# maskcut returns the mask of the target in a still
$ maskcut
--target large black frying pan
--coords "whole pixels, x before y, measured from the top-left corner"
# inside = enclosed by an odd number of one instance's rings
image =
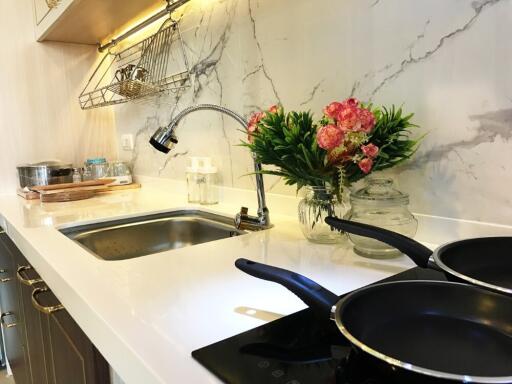
[[[412,239],[397,233],[381,228],[361,223],[331,217],[327,217],[325,221],[334,228],[354,234],[379,240],[396,248],[408,256],[420,267],[425,268],[429,266],[429,258],[433,256],[435,265],[443,271],[449,280],[469,283],[504,294],[512,295],[512,237],[488,237],[467,239],[448,243],[433,251]]]
[[[435,380],[483,383],[512,383],[512,297],[499,294],[470,285],[443,281],[401,281],[376,284],[357,290],[340,299],[333,293],[311,280],[294,272],[244,259],[238,259],[235,264],[237,268],[255,277],[278,283],[286,287],[321,315],[334,320],[338,328],[357,350],[372,361],[393,367],[395,371],[407,372],[418,378],[407,383],[421,382],[427,378]]]

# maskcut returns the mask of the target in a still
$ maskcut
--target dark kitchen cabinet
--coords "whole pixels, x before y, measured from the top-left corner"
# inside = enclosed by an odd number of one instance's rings
[[[31,378],[30,367],[28,359],[28,352],[26,348],[26,337],[24,330],[23,318],[20,310],[19,295],[17,291],[17,284],[14,259],[12,257],[8,245],[10,241],[4,232],[0,227],[0,307],[2,311],[0,318],[1,325],[3,330],[6,355],[13,373],[16,378],[16,384],[28,384],[32,383]]]
[[[26,348],[29,359],[30,370],[29,372],[32,383],[49,384],[51,383],[48,376],[47,367],[50,365],[44,352],[43,339],[43,335],[45,331],[40,320],[40,316],[33,306],[31,298],[33,287],[38,283],[42,283],[42,279],[38,276],[22,255],[16,250],[11,254],[14,258],[16,268],[18,293],[20,298],[20,310],[22,314],[24,328],[26,336]]]
[[[9,263],[11,280],[4,284],[0,284],[0,298],[2,305],[2,325],[6,334],[6,347],[16,384],[110,384],[110,377],[108,364],[37,273],[9,238],[4,233],[0,239],[0,263]],[[3,296],[8,296],[7,306],[3,305]],[[4,289],[10,287],[10,292]],[[13,323],[17,325],[8,327]]]

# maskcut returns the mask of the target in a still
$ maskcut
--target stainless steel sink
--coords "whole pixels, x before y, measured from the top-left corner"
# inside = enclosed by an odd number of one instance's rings
[[[86,225],[62,229],[62,233],[80,244],[96,256],[105,260],[120,260],[138,257],[147,255],[241,235],[248,232],[238,230],[234,227],[232,218],[196,210],[183,210],[167,213]]]

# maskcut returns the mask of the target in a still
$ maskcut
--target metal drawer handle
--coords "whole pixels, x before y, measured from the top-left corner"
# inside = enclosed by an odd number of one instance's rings
[[[31,286],[37,283],[43,282],[44,281],[40,278],[32,279],[27,279],[23,277],[22,272],[28,270],[33,270],[32,266],[18,266],[16,274],[17,275],[17,279],[23,284],[29,286]]]
[[[13,316],[14,318],[14,313],[10,312],[5,312],[0,315],[0,321],[3,327],[4,325],[6,329],[7,328],[10,328],[16,326],[17,324],[16,322],[8,324],[4,321],[4,317],[9,316]]]
[[[39,288],[35,288],[32,292],[32,302],[34,307],[39,311],[46,314],[51,314],[61,310],[65,307],[61,304],[56,305],[52,306],[44,306],[39,303],[37,299],[37,296],[42,293],[49,292],[51,291],[48,287],[37,287]]]

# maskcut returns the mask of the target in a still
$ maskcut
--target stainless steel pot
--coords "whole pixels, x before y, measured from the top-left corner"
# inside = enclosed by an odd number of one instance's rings
[[[72,164],[67,164],[54,161],[48,161],[32,164],[26,164],[17,166],[20,188],[30,187],[34,186],[67,183],[72,183],[72,179],[73,169]]]

